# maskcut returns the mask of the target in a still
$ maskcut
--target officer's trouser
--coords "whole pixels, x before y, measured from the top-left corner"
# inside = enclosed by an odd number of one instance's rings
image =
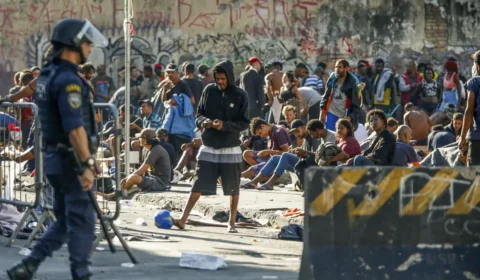
[[[83,277],[91,274],[88,267],[89,263],[89,255],[93,245],[96,216],[94,208],[90,201],[87,193],[83,191],[76,173],[67,173],[69,174],[55,175],[47,175],[46,177],[55,190],[54,213],[57,220],[48,230],[44,236],[37,242],[32,251],[31,256],[42,261],[49,255],[51,258],[53,252],[61,248],[63,244],[68,240],[68,247],[70,258],[72,274],[75,273],[77,277]]]

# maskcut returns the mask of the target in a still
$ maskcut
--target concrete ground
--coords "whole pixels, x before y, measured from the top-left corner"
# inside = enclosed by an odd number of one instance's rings
[[[97,251],[92,258],[93,279],[123,279],[127,280],[160,279],[297,279],[303,243],[299,242],[271,239],[266,236],[273,230],[274,225],[286,224],[290,221],[275,214],[276,211],[294,207],[303,208],[303,199],[298,192],[281,190],[268,192],[250,191],[242,191],[239,209],[246,217],[264,219],[268,219],[272,226],[253,228],[239,228],[238,234],[227,234],[224,227],[204,227],[188,225],[184,231],[175,229],[167,230],[159,229],[154,226],[153,219],[156,209],[167,208],[172,209],[174,215],[179,216],[189,192],[188,185],[178,185],[168,192],[145,194],[140,193],[135,196],[131,206],[122,206],[119,228],[125,236],[137,236],[141,238],[153,238],[150,242],[140,241],[128,241],[139,263],[130,269],[121,265],[131,262],[119,243],[115,242],[118,252],[113,255],[108,249],[106,242],[102,242],[101,247],[104,251]],[[227,268],[214,271],[195,270],[180,267],[179,263],[182,252],[197,252],[225,257]],[[67,247],[64,247],[41,267],[36,279],[70,279]],[[7,279],[4,270],[21,259],[20,251],[23,241],[18,240],[12,248],[4,247],[8,239],[0,236],[0,279]],[[216,210],[228,210],[228,198],[221,195],[209,197],[202,197],[195,209],[203,215],[211,216]],[[135,221],[141,217],[147,222],[147,226],[138,226]],[[301,224],[303,217],[289,220]],[[162,238],[168,236],[167,240]]]

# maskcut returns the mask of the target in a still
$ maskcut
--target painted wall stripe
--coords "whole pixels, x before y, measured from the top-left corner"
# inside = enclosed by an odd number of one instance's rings
[[[361,216],[368,215],[374,215],[397,191],[400,187],[400,183],[403,176],[407,176],[415,171],[414,169],[409,169],[403,168],[401,169],[394,169],[377,185],[379,193],[377,198],[373,200],[364,199],[357,208],[354,209],[351,215]]]
[[[457,177],[459,174],[451,169],[442,169],[435,174],[431,179],[409,202],[402,210],[403,215],[419,215],[425,212],[429,207],[431,203],[434,199],[442,194],[451,184],[451,180]]]
[[[462,215],[469,214],[473,209],[478,207],[477,206],[480,202],[480,178],[476,176],[476,178],[470,187],[464,192],[460,198],[458,198],[453,207],[447,211],[447,214],[452,215]]]
[[[333,208],[354,185],[367,173],[368,169],[346,169],[338,176],[337,176],[333,182],[329,184],[329,186],[311,203],[309,212],[311,216],[320,216],[324,215],[333,209]]]

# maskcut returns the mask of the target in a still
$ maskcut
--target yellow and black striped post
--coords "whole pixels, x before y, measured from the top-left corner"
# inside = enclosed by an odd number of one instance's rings
[[[307,171],[305,176],[305,212],[304,251],[300,279],[464,279],[465,272],[480,278],[480,265],[478,261],[480,254],[480,185],[479,177],[480,169],[470,168],[446,168],[442,169],[420,168],[371,168],[312,168]]]

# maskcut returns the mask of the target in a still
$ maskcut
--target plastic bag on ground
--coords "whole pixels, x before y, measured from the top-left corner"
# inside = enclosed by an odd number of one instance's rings
[[[227,267],[227,266],[223,257],[219,257],[211,255],[192,252],[184,252],[181,257],[180,262],[181,267],[191,268],[205,270],[215,270]]]
[[[279,234],[279,238],[285,240],[303,241],[303,226],[294,224],[290,224],[281,228],[281,230]]]

